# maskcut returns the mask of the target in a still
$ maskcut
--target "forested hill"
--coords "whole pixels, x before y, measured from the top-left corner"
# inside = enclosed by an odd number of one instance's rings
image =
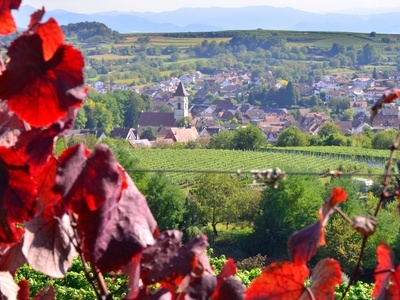
[[[61,26],[64,33],[67,38],[76,38],[78,42],[92,43],[90,44],[101,43],[118,43],[122,40],[120,34],[116,31],[114,31],[102,23],[96,22],[81,22],[77,23],[69,23],[71,24]]]

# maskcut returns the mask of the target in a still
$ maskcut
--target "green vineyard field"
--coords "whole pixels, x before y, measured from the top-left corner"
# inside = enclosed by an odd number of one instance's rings
[[[315,172],[320,173],[332,170],[341,170],[345,172],[367,172],[367,161],[358,161],[356,156],[352,157],[350,155],[346,158],[333,153],[310,155],[310,153],[269,151],[260,152],[248,151],[196,149],[133,149],[133,154],[140,160],[140,169],[145,170],[165,170],[168,177],[175,183],[191,182],[200,173],[206,171],[216,171],[229,172],[259,170],[271,169],[278,167],[282,170],[288,172]],[[377,168],[368,170],[377,173]],[[170,172],[172,171],[181,171],[179,172]]]

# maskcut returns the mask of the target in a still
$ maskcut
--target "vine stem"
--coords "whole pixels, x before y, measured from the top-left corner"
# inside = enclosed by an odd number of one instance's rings
[[[389,199],[393,198],[394,194],[389,194],[387,191],[387,187],[389,183],[389,179],[391,174],[391,169],[393,164],[395,151],[398,147],[400,140],[400,131],[398,133],[395,140],[390,148],[390,153],[389,160],[387,164],[385,172],[384,177],[383,187],[380,195],[380,199],[374,213],[374,217],[378,217],[377,216],[384,202]],[[369,236],[364,236],[363,238],[359,256],[357,262],[356,266],[353,271],[347,287],[343,294],[341,298],[343,300],[345,297],[351,286],[359,276],[360,272],[361,263],[365,252],[366,244]]]
[[[108,290],[105,283],[104,278],[101,272],[94,266],[92,266],[94,272],[94,276],[91,275],[87,267],[87,263],[82,250],[79,246],[80,242],[79,234],[77,228],[77,224],[75,216],[70,212],[68,212],[76,241],[77,241],[76,245],[76,249],[80,257],[86,278],[92,287],[96,294],[97,299],[102,300],[111,300],[112,296]],[[98,286],[95,285],[94,278]]]

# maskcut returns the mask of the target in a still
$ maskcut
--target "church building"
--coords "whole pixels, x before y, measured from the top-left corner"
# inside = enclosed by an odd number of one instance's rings
[[[139,117],[137,129],[139,137],[143,131],[148,127],[152,127],[156,129],[163,127],[167,130],[175,126],[176,122],[181,119],[185,117],[189,117],[189,111],[188,113],[189,104],[189,100],[188,98],[189,94],[186,90],[182,82],[180,82],[173,96],[174,101],[173,102],[174,112],[170,113],[160,112],[142,112]]]

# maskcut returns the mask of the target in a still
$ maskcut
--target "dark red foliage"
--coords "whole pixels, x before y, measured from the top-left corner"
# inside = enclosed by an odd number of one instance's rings
[[[391,274],[395,272],[394,257],[393,253],[389,246],[385,243],[381,243],[378,247],[376,253],[378,264],[375,269],[375,283],[372,294],[373,297],[379,299],[384,299],[387,292],[388,285],[391,278]]]
[[[54,289],[52,285],[49,285],[44,288],[37,294],[33,300],[54,300],[55,298],[55,293]]]
[[[25,165],[23,160],[13,149],[9,148],[0,147],[0,218],[1,222],[0,233],[0,244],[5,244],[14,243],[19,241],[23,232],[22,228],[16,228],[14,222],[21,223],[30,220],[33,216],[36,210],[36,197],[37,191],[35,183],[32,177],[29,173],[29,168]]]
[[[22,281],[18,282],[19,289],[17,297],[17,300],[28,300],[30,299],[29,296],[30,291],[29,286],[29,282],[26,280],[20,280]]]
[[[16,25],[12,16],[11,11],[13,9],[18,9],[20,5],[21,1],[22,0],[2,0],[0,3],[0,34],[4,35],[14,33],[16,30]]]
[[[244,287],[241,282],[241,281],[233,277],[236,274],[237,268],[232,259],[229,258],[217,276],[217,286],[214,291],[212,295],[212,300],[235,299],[241,299],[243,296]]]
[[[195,238],[188,243],[180,247],[179,245],[182,234],[178,231],[168,231],[160,234],[157,238],[155,244],[147,248],[143,251],[141,267],[141,276],[142,280],[145,285],[161,282],[173,292],[177,287],[179,291],[184,291],[189,284],[192,278],[198,277],[205,273],[212,274],[211,266],[206,258],[205,251],[208,245],[206,236],[199,236]]]
[[[85,210],[93,211],[97,210],[101,205],[107,201],[110,203],[116,203],[119,199],[121,195],[123,182],[123,172],[111,151],[104,145],[97,145],[93,152],[89,155],[88,149],[87,151],[82,144],[73,148],[62,154],[59,160],[60,164],[56,180],[57,185],[64,197],[64,200],[68,207],[78,214]]]
[[[304,264],[308,263],[311,258],[316,252],[318,247],[325,245],[324,231],[320,220],[312,225],[295,232],[289,237],[288,245],[293,263]]]
[[[107,198],[103,204],[96,210],[91,210],[87,206],[80,212],[78,220],[78,228],[82,235],[81,247],[90,262],[94,264],[103,272],[115,271],[119,269],[130,262],[133,256],[139,253],[146,247],[154,243],[153,233],[156,229],[157,225],[149,209],[146,201],[144,197],[139,191],[130,178],[128,178],[127,183],[128,187],[123,191],[119,202],[113,197]]]
[[[314,294],[314,299],[319,300],[335,300],[334,293],[335,291],[334,287],[341,283],[341,278],[342,272],[339,263],[335,260],[329,258],[320,261],[315,267],[311,275],[312,281],[311,285],[308,289]]]
[[[14,244],[10,246],[2,248],[0,251],[0,271],[8,271],[13,272],[15,271],[24,264],[26,263],[26,259],[22,252],[22,241],[19,242]]]
[[[304,281],[309,275],[309,271],[305,264],[301,265],[290,262],[276,262],[271,264],[263,270],[262,274],[251,283],[249,287],[245,292],[245,299],[248,300],[272,299],[287,300],[298,299],[304,291]]]
[[[62,30],[56,21],[52,17],[45,23],[40,23],[45,12],[44,8],[41,9],[31,15],[31,21],[29,27],[29,31],[36,33],[40,36],[43,42],[43,56],[45,61],[49,61],[53,56],[59,47],[64,44],[64,38]]]
[[[27,259],[28,263],[35,269],[49,276],[56,278],[62,278],[66,273],[71,264],[73,259],[77,254],[73,242],[75,241],[71,225],[71,221],[65,210],[63,203],[60,202],[55,205],[49,206],[33,219],[25,224],[25,233],[22,251]]]
[[[77,99],[68,91],[83,85],[83,76],[82,69],[84,64],[82,54],[71,46],[64,45],[59,47],[52,58],[48,61],[45,60],[42,47],[43,43],[41,37],[37,34],[26,36],[21,36],[12,43],[7,51],[11,61],[7,64],[7,69],[0,77],[0,99],[4,100],[8,99],[9,108],[17,114],[20,118],[37,127],[47,126],[65,116],[69,107],[74,106],[80,106],[82,99]]]

